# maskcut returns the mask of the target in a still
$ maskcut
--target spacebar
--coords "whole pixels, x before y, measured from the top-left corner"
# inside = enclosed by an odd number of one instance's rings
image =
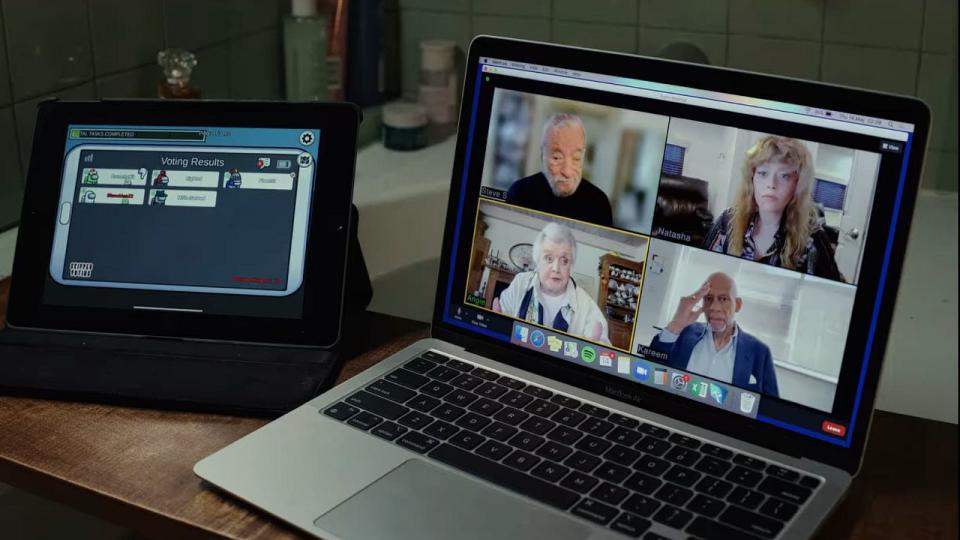
[[[529,497],[551,506],[565,510],[571,506],[579,499],[579,495],[573,492],[545,482],[523,473],[447,444],[442,444],[427,455],[448,465]]]

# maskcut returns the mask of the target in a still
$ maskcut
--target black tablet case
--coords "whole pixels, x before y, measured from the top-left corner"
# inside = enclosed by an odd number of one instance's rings
[[[93,334],[29,331],[6,328],[0,332],[0,393],[16,394],[174,408],[272,416],[293,409],[333,385],[343,360],[339,347],[328,349],[266,346],[156,338],[142,338]],[[373,291],[357,237],[358,212],[355,205],[352,210],[340,343],[346,342],[343,336],[363,312],[372,298]]]

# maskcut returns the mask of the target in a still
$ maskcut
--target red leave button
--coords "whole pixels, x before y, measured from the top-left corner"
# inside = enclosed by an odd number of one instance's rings
[[[822,424],[822,430],[826,433],[840,437],[844,437],[846,433],[846,428],[844,425],[836,423],[826,420],[824,420]]]

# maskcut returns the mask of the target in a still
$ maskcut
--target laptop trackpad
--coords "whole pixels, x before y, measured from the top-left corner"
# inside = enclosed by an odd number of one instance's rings
[[[516,496],[508,495],[480,482],[452,473],[421,460],[410,459],[314,521],[315,525],[345,539],[377,539],[388,538],[392,540],[457,539],[543,538],[579,540],[589,537],[589,528],[572,519],[547,511]]]

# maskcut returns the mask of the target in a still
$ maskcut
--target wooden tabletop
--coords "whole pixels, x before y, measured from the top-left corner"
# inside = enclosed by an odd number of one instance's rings
[[[264,419],[0,396],[0,481],[71,506],[152,537],[296,538],[302,535],[277,520],[211,489],[191,472],[195,462],[267,423]],[[875,416],[862,471],[846,499],[827,522],[818,538],[958,538],[957,468],[958,462],[958,426],[880,411]],[[337,382],[349,378],[427,334],[427,325],[381,315],[372,315],[383,330],[365,338],[365,349],[347,362]],[[9,280],[0,281],[0,324],[5,313]]]

